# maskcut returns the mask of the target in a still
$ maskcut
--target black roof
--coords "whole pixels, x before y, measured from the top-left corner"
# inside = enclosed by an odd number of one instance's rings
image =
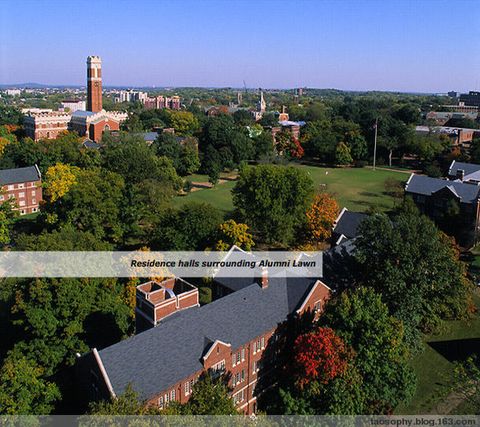
[[[454,160],[451,165],[449,169],[448,174],[449,176],[456,177],[457,171],[459,170],[463,170],[465,175],[468,175],[475,172],[480,171],[480,165],[471,163],[467,163],[459,162]]]
[[[158,326],[100,351],[98,351],[115,393],[122,393],[129,383],[144,398],[150,398],[203,368],[201,359],[210,344],[216,340],[231,344],[233,350],[272,329],[285,320],[301,304],[316,280],[311,278],[271,277],[267,288],[263,289],[255,283],[204,306],[190,308],[177,313],[161,322]]]
[[[361,223],[368,215],[364,213],[358,212],[349,211],[346,209],[344,209],[339,216],[332,231],[336,234],[343,235],[349,239],[356,237],[358,228]]]
[[[405,190],[407,193],[411,193],[429,196],[438,191],[444,188],[448,188],[454,195],[458,197],[461,202],[466,203],[471,203],[476,201],[480,195],[480,186],[474,184],[457,181],[451,181],[443,179],[429,177],[422,175],[418,175],[412,174],[407,183]]]
[[[36,165],[34,166],[20,168],[0,170],[0,185],[4,185],[17,183],[32,182],[41,180],[41,175]]]

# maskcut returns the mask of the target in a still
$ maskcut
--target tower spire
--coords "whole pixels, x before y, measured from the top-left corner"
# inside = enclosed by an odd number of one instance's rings
[[[93,112],[97,112],[102,110],[102,83],[101,62],[101,58],[98,56],[88,56],[87,61],[87,110]]]

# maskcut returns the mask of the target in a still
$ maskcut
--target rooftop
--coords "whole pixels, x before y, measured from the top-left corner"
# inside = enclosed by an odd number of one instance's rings
[[[438,191],[444,188],[448,188],[464,203],[471,203],[477,200],[480,195],[480,186],[474,184],[457,181],[451,181],[443,179],[427,177],[429,176],[412,174],[407,182],[405,190],[408,193],[414,193],[429,196]]]
[[[361,223],[368,215],[364,213],[358,212],[348,211],[345,207],[340,213],[335,222],[333,228],[333,232],[339,235],[342,235],[349,239],[357,236],[357,230]]]
[[[121,393],[130,382],[142,398],[148,398],[178,382],[194,373],[203,369],[202,357],[207,346],[216,340],[220,340],[231,345],[235,349],[277,326],[286,319],[288,315],[298,309],[316,280],[303,278],[270,277],[268,288],[263,289],[256,283],[252,283],[248,286],[202,307],[195,307],[179,312],[163,321],[160,325],[100,351],[98,351],[115,393]]]
[[[0,184],[3,185],[19,183],[39,181],[41,178],[41,174],[37,166],[33,166],[20,168],[0,170]]]

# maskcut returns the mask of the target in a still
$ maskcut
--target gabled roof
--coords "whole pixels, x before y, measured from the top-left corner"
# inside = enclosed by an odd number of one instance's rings
[[[316,281],[310,278],[281,277],[271,277],[267,288],[263,289],[255,283],[204,306],[191,308],[180,312],[163,321],[160,325],[100,351],[99,354],[114,391],[118,396],[130,382],[142,398],[150,398],[160,391],[164,390],[203,368],[202,357],[209,348],[213,339],[228,343],[235,349],[274,328],[298,308]]]
[[[457,173],[457,171],[462,170],[464,171],[464,176],[465,174],[464,180],[469,175],[476,172],[480,171],[480,165],[471,163],[467,163],[459,162],[454,160],[450,166],[448,173],[448,175],[452,177],[456,177]]]
[[[356,237],[358,228],[361,223],[368,215],[364,213],[350,211],[344,207],[340,213],[334,223],[333,232],[338,235],[343,235],[348,239]]]
[[[41,174],[37,166],[33,166],[20,168],[8,169],[0,170],[0,185],[3,185],[19,183],[39,181],[41,178]]]
[[[480,186],[474,184],[457,181],[451,181],[443,179],[433,178],[421,175],[412,174],[407,183],[405,190],[407,193],[411,193],[429,196],[448,186],[450,190],[459,197],[461,202],[467,203],[471,203],[477,200],[480,195]]]

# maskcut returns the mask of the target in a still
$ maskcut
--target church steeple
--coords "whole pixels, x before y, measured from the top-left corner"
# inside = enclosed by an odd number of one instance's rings
[[[257,111],[261,112],[262,113],[266,111],[266,104],[264,99],[263,92],[264,91],[260,90],[260,100],[257,104]]]

